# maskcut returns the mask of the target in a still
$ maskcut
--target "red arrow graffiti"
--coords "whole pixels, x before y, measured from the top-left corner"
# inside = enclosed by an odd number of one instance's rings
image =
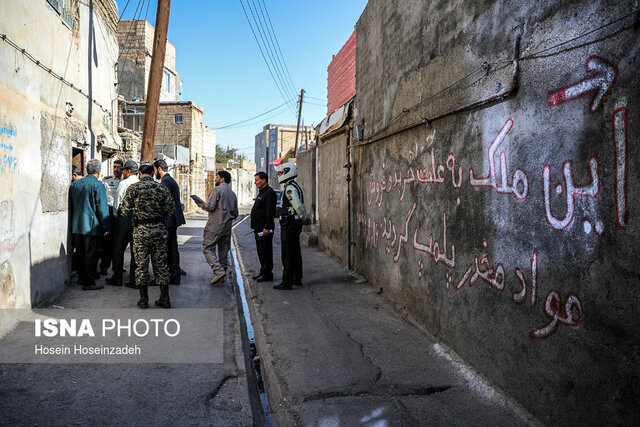
[[[585,96],[595,91],[596,95],[592,100],[589,110],[591,114],[598,110],[606,101],[613,87],[618,71],[616,67],[601,57],[595,56],[590,56],[586,62],[586,69],[589,76],[578,82],[564,88],[549,93],[547,97],[547,101],[550,106],[554,106],[566,102]]]

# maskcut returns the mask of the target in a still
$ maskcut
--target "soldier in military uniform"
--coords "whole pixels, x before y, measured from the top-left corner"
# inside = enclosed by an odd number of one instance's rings
[[[169,278],[169,270],[167,262],[167,229],[164,221],[166,216],[175,214],[175,204],[167,188],[154,181],[153,177],[154,171],[153,161],[144,161],[140,163],[139,172],[140,182],[130,185],[120,206],[122,215],[133,216],[133,253],[136,263],[135,281],[140,290],[140,299],[137,305],[141,308],[148,308],[148,294],[149,274],[148,265],[150,256],[153,266],[156,284],[160,286],[161,296],[154,304],[164,308],[170,308],[170,302],[168,290]]]

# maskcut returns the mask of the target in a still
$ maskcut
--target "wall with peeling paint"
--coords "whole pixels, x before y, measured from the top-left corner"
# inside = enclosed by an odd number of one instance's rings
[[[72,148],[84,150],[86,161],[93,157],[101,158],[100,143],[116,136],[116,108],[115,64],[118,53],[115,25],[118,10],[113,0],[94,0],[86,2],[73,2],[74,28],[69,28],[46,1],[31,0],[11,3],[11,7],[0,8],[1,33],[7,37],[0,40],[0,119],[0,307],[30,307],[48,303],[61,293],[69,278],[69,257],[67,195],[71,179]],[[64,78],[69,84],[64,83],[36,64],[34,60]],[[19,47],[11,46],[9,40]]]
[[[357,23],[357,88],[354,125],[365,125],[364,139],[351,149],[355,174],[353,185],[353,219],[356,229],[355,267],[427,329],[546,424],[566,420],[571,424],[593,423],[596,419],[614,424],[638,424],[640,393],[640,321],[636,315],[640,298],[640,191],[640,160],[637,145],[640,108],[638,82],[640,40],[637,1],[522,2],[518,1],[436,1],[430,2],[371,0]]]

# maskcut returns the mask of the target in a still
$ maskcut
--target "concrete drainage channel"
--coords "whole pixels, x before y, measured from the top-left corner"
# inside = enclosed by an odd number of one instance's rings
[[[257,353],[257,349],[248,305],[244,288],[244,281],[237,252],[235,239],[232,236],[232,244],[230,250],[234,265],[236,286],[234,290],[238,309],[242,342],[242,347],[244,352],[245,366],[247,377],[248,390],[250,399],[254,425],[269,426],[273,425],[270,409],[264,386],[261,370],[260,357]],[[233,228],[236,227],[249,216],[245,216],[244,218],[234,224]]]

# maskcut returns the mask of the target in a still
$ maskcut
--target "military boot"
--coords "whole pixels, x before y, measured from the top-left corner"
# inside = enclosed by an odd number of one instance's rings
[[[160,286],[161,294],[159,299],[155,301],[155,305],[163,308],[167,308],[167,309],[171,307],[170,303],[168,285],[162,285]]]
[[[140,296],[140,300],[138,301],[137,306],[142,309],[144,309],[148,308],[148,286],[140,286],[139,289]]]

